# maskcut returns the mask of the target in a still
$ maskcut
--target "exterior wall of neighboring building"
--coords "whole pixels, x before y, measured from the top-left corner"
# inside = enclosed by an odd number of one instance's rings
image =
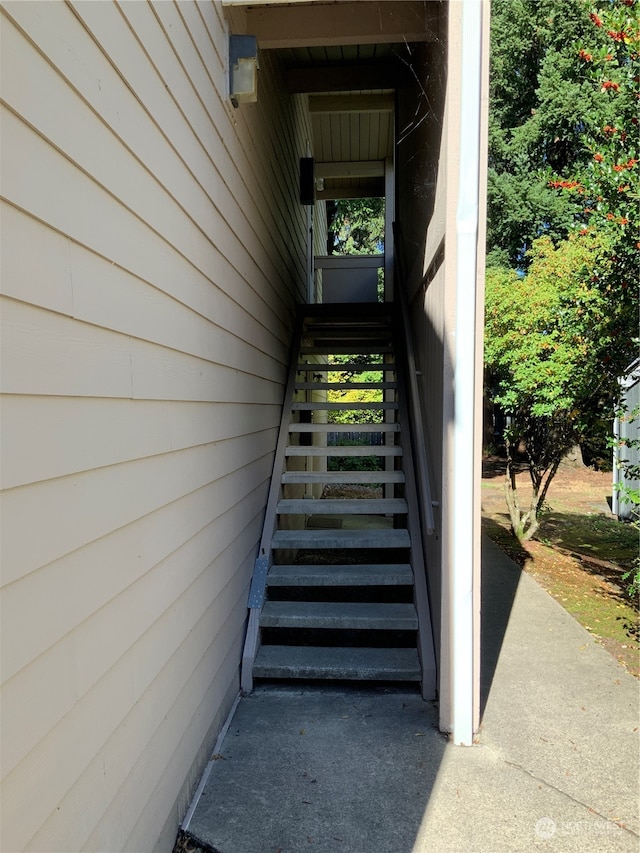
[[[234,110],[227,99],[227,31],[220,3],[5,3],[1,11],[2,97],[2,387],[2,850],[170,850],[177,826],[214,740],[238,690],[247,594],[271,469],[288,358],[294,304],[306,299],[306,212],[298,202],[298,161],[311,135],[302,96],[285,96],[274,61],[267,55],[261,64],[259,101]]]

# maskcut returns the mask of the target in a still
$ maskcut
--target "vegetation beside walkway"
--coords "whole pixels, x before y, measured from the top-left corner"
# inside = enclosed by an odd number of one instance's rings
[[[632,597],[622,576],[633,564],[638,552],[638,533],[631,525],[620,522],[610,513],[607,499],[611,494],[611,474],[584,467],[574,468],[563,465],[556,476],[553,492],[543,514],[537,540],[520,544],[512,534],[504,494],[505,460],[491,456],[484,461],[482,488],[482,522],[484,532],[526,571],[530,574],[611,653],[631,673],[640,678],[640,616],[637,598]],[[518,476],[523,494],[528,486],[528,474],[524,466]]]

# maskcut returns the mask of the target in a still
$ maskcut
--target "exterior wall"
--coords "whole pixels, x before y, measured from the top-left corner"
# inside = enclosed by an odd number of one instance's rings
[[[455,303],[451,275],[447,276],[444,250],[448,207],[447,167],[448,161],[447,64],[447,42],[446,27],[442,21],[438,42],[421,46],[414,56],[414,69],[419,79],[430,81],[427,104],[418,85],[398,92],[397,136],[401,139],[397,151],[396,176],[398,191],[396,202],[402,237],[402,244],[395,249],[403,254],[403,266],[408,272],[407,287],[421,398],[425,440],[430,470],[432,498],[440,504],[435,511],[437,534],[424,539],[438,673],[438,687],[441,704],[447,702],[448,643],[443,635],[443,600],[447,541],[442,519],[448,519],[447,435],[452,419],[452,363],[447,334],[451,321],[451,308]],[[416,116],[415,104],[422,100],[420,111]]]
[[[305,299],[306,216],[298,202],[297,168],[311,134],[301,98],[283,96],[277,69],[268,55],[261,62],[259,102],[233,110],[226,96],[226,24],[220,3],[4,3],[2,10],[2,324],[2,830],[1,850],[169,850],[209,750],[238,690],[246,601],[276,440],[294,304]]]
[[[458,530],[454,510],[453,477],[456,448],[454,442],[455,343],[457,326],[456,307],[456,209],[460,165],[459,136],[462,65],[461,23],[463,3],[448,3],[448,20],[440,19],[439,40],[418,50],[414,58],[418,78],[428,82],[429,109],[416,114],[415,105],[421,98],[420,88],[399,92],[399,128],[412,127],[398,147],[398,216],[403,235],[404,268],[409,270],[407,285],[413,328],[426,439],[431,472],[433,498],[440,503],[436,516],[437,536],[426,538],[425,547],[437,658],[441,729],[450,731],[453,721],[453,659],[452,588],[453,545],[456,536],[473,537],[473,724],[476,729],[479,722],[479,644],[480,514],[483,290],[484,270],[484,201],[480,203],[477,243],[478,279],[468,284],[475,289],[476,309],[475,392],[469,403],[475,411],[474,447],[473,530]],[[482,90],[479,199],[483,200],[486,190],[486,155],[489,5],[483,2],[483,68],[478,70]]]

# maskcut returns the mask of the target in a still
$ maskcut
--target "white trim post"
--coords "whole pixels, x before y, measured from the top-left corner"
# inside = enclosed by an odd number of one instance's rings
[[[454,410],[453,496],[452,515],[453,540],[451,617],[452,623],[452,739],[455,744],[469,745],[473,744],[474,698],[474,600],[473,589],[475,516],[474,511],[474,454],[476,351],[476,297],[479,188],[480,116],[482,41],[482,2],[478,0],[462,0],[461,94],[459,128],[459,181],[456,214],[456,308]]]

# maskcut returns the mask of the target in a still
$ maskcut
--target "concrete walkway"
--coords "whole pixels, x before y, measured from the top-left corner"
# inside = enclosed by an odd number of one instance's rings
[[[639,685],[543,590],[489,541],[483,549],[483,720],[476,747],[453,747],[437,729],[437,707],[408,691],[264,686],[241,700],[187,830],[206,849],[229,853],[480,853],[543,850],[550,853],[640,851],[638,813],[638,753]]]

